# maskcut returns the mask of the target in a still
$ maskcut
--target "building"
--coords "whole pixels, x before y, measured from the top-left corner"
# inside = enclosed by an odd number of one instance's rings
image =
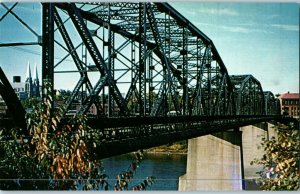
[[[300,110],[299,105],[300,105],[299,100],[299,93],[294,93],[286,92],[288,93],[281,94],[278,98],[280,101],[281,110],[283,114],[287,114],[294,117],[299,118],[299,114]]]
[[[27,98],[34,97],[40,97],[40,88],[38,74],[37,67],[36,63],[35,66],[33,76],[32,78],[31,73],[30,63],[28,61],[27,74],[26,72],[25,83],[25,91],[27,94]]]
[[[21,76],[13,76],[13,81],[11,84],[12,87],[20,100],[24,100],[28,98],[35,97],[40,97],[40,87],[37,69],[37,65],[35,65],[35,67],[33,76],[32,78],[31,72],[30,63],[28,62],[27,70],[25,78],[25,82],[22,82],[21,80]]]
[[[3,99],[1,95],[0,96],[0,118],[7,114],[7,106]]]
[[[27,70],[25,78],[25,90],[27,94],[27,97],[31,97],[32,95],[33,86],[31,72],[30,63],[28,62]]]
[[[26,91],[26,84],[25,82],[21,82],[21,76],[13,76],[13,81],[14,82],[10,83],[16,94],[20,100],[24,100],[28,98],[28,95]]]
[[[35,97],[39,97],[41,96],[40,91],[40,85],[38,75],[37,66],[35,63],[35,66],[33,76],[33,82],[32,95]]]
[[[30,63],[28,62],[27,70],[25,78],[25,82],[24,80],[22,83],[21,76],[13,76],[13,81],[11,82],[10,83],[16,94],[20,100],[25,100],[32,97],[40,97],[41,95],[40,90],[41,92],[37,68],[37,66],[35,63],[35,67],[33,76],[33,78],[31,74]],[[7,113],[7,108],[6,104],[3,99],[1,95],[0,96],[0,116],[6,115]]]

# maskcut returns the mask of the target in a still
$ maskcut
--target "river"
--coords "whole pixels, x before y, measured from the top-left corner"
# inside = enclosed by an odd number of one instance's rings
[[[147,190],[153,190],[157,191],[166,190],[178,191],[178,183],[179,177],[185,174],[186,168],[187,154],[177,154],[155,153],[147,153],[142,161],[142,162],[136,172],[133,176],[133,180],[131,181],[130,186],[133,186],[140,183],[148,176],[155,176],[156,180],[154,184],[147,188]],[[106,174],[109,175],[110,180],[109,181],[110,186],[112,190],[112,188],[115,182],[115,177],[121,172],[127,170],[131,163],[134,155],[128,154],[124,155],[118,156],[105,159],[102,160],[104,169]]]

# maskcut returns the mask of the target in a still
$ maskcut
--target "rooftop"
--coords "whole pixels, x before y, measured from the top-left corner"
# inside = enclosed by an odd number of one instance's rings
[[[299,93],[288,93],[290,92],[282,94],[278,97],[281,99],[299,99]]]

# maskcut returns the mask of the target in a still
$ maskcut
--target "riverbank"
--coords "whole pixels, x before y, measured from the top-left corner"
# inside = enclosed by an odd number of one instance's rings
[[[188,146],[187,145],[187,141],[179,141],[181,142],[177,142],[170,145],[164,145],[152,148],[145,150],[148,153],[157,153],[174,154],[186,154]]]
[[[173,154],[180,155],[187,155],[187,153],[181,152],[165,152],[157,151],[159,152],[153,151],[147,151],[146,149],[146,153],[149,154],[160,154],[169,155]]]

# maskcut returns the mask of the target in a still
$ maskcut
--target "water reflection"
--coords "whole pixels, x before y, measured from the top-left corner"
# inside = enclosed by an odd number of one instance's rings
[[[146,190],[178,190],[178,182],[179,176],[185,174],[186,169],[186,165],[187,155],[183,154],[147,153],[144,159],[134,175],[133,179],[130,184],[130,187],[140,183],[142,181],[148,176],[156,176],[156,182],[149,188]],[[134,155],[128,154],[123,155],[106,159],[103,160],[103,164],[106,174],[110,177],[109,183],[112,189],[115,182],[115,178],[120,172],[125,171],[129,168]]]

